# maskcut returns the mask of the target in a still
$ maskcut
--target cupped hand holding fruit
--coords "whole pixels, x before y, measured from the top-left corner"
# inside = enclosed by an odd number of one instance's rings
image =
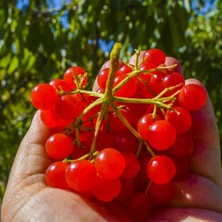
[[[132,134],[143,144],[137,148],[131,148],[128,142],[125,148],[123,141],[128,141],[127,133],[122,132],[126,130],[124,126],[118,125],[118,131],[114,138],[105,132],[98,134],[95,141],[97,149],[89,152],[82,152],[80,148],[77,153],[72,152],[80,142],[86,146],[85,134],[80,131],[80,140],[74,144],[70,140],[70,132],[74,135],[78,134],[78,130],[74,133],[70,126],[70,120],[81,115],[80,111],[75,111],[75,103],[71,107],[69,101],[78,101],[76,97],[67,98],[64,93],[63,100],[57,102],[64,105],[63,107],[57,106],[57,112],[63,117],[56,122],[60,124],[55,127],[53,118],[49,119],[53,112],[47,108],[51,105],[39,103],[42,110],[37,112],[33,119],[31,126],[20,146],[13,165],[2,206],[2,221],[91,221],[137,221],[141,220],[152,221],[182,221],[186,219],[190,221],[222,221],[222,175],[220,161],[220,147],[215,118],[209,96],[204,106],[199,109],[195,110],[195,103],[185,102],[185,106],[194,111],[185,112],[180,108],[174,109],[188,120],[191,114],[192,125],[186,124],[177,120],[174,129],[163,120],[162,113],[154,109],[145,115],[142,120],[152,121],[150,129],[165,128],[171,131],[168,137],[154,130],[148,130],[143,127],[144,121],[138,124],[138,130],[134,127],[129,127]],[[57,83],[53,82],[65,93],[78,87],[78,84]],[[105,144],[101,138],[108,141],[112,140],[115,145],[122,144],[117,150],[110,147],[104,148]],[[202,87],[200,82],[194,79],[190,79],[185,81],[188,87],[197,85]],[[191,147],[188,152],[181,151],[182,147],[180,141],[186,141],[186,146]],[[148,159],[149,163],[146,167],[146,179],[141,169],[143,164]],[[133,177],[140,181],[136,186],[136,195],[129,196],[135,191],[135,181],[131,187]],[[166,115],[169,121],[176,120],[170,110]],[[161,169],[159,173],[151,170],[155,167],[155,163],[159,163]],[[49,93],[51,103],[57,99],[57,94]],[[165,139],[165,143],[152,139],[160,135]],[[109,166],[113,164],[117,167],[107,171],[106,164],[110,162]],[[125,90],[119,91],[117,97],[124,98]],[[94,109],[89,112],[90,118],[99,111]],[[65,104],[73,111],[66,115]],[[58,151],[62,144],[66,147],[62,153]],[[78,103],[83,111],[86,107],[84,103]],[[53,169],[58,169],[56,177],[52,175]],[[130,143],[138,145],[138,141],[130,139]],[[165,166],[169,166],[168,161],[174,160],[167,171]],[[87,82],[83,77],[80,82],[83,86]],[[76,168],[81,169],[86,169],[86,174],[81,171],[75,171]],[[118,72],[124,72],[130,67],[124,67]],[[149,80],[151,85],[158,91],[158,87]],[[64,80],[70,79],[70,75],[66,73]],[[167,85],[168,80],[164,77],[162,82]],[[116,122],[116,117],[111,116],[112,123]],[[111,130],[115,130],[115,125],[110,124]],[[79,69],[75,71],[84,75],[83,71]],[[167,91],[167,98],[173,95]],[[177,162],[177,156],[184,156]],[[185,168],[187,161],[190,171]],[[132,151],[126,153],[126,147]],[[153,92],[153,97],[160,95]],[[126,191],[120,193],[121,187]],[[142,78],[146,79],[146,75],[142,74]],[[165,108],[169,108],[169,100]],[[160,158],[165,160],[162,162],[158,162]],[[148,69],[153,69],[147,63]],[[134,212],[129,215],[129,209]],[[183,171],[175,175],[176,171]],[[76,82],[71,78],[71,83]],[[178,163],[183,163],[182,168]],[[110,68],[109,64],[104,68]],[[73,158],[67,158],[70,154]],[[100,119],[97,114],[96,120]],[[150,57],[147,52],[146,57]],[[95,122],[94,117],[91,122]],[[87,123],[85,127],[90,127]],[[64,170],[66,175],[64,180]]]

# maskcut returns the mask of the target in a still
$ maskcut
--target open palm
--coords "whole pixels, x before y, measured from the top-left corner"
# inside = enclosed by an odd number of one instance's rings
[[[43,125],[40,119],[39,112],[37,112],[33,119],[32,125],[22,141],[16,156],[11,172],[2,206],[2,222],[11,222],[42,221],[40,222],[57,221],[76,221],[131,221],[126,212],[121,206],[112,204],[102,205],[90,202],[77,194],[72,193],[68,191],[47,187],[44,178],[44,173],[50,162],[45,152],[44,147],[45,142],[51,133],[49,129]],[[193,124],[192,128],[195,148],[191,163],[192,174],[187,178],[176,182],[177,194],[172,202],[172,207],[163,209],[157,212],[147,221],[222,221],[222,177],[220,157],[220,150],[219,139],[214,114],[209,98],[207,104],[199,111],[193,113]],[[187,83],[193,83],[200,84],[197,80],[188,80]]]

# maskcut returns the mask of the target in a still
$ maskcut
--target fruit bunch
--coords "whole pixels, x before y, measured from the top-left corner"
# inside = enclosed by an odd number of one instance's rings
[[[191,113],[201,108],[205,104],[207,95],[204,88],[200,85],[193,84],[185,85],[185,81],[180,64],[175,58],[168,57],[159,49],[155,48],[144,51],[137,51],[127,63],[120,60],[119,55],[121,45],[116,43],[110,55],[110,60],[104,64],[98,74],[92,91],[86,89],[88,81],[87,73],[80,66],[73,66],[65,71],[62,79],[55,79],[48,83],[41,83],[34,87],[31,93],[31,101],[34,107],[40,110],[43,123],[50,128],[53,128],[53,133],[46,142],[45,149],[48,156],[52,159],[52,163],[48,168],[45,174],[46,185],[75,192],[89,199],[95,199],[102,202],[116,202],[129,209],[133,217],[140,219],[148,218],[154,208],[167,205],[175,194],[174,181],[178,178],[185,177],[189,172],[189,162],[194,148],[191,130],[192,120]]]

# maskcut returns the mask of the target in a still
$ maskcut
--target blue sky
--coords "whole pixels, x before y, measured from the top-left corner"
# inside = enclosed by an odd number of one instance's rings
[[[210,0],[204,1],[204,6],[200,9],[199,10],[198,4],[199,0],[191,0],[191,7],[196,13],[201,14],[205,14],[215,9],[215,4],[217,0]]]
[[[48,2],[51,6],[52,4],[52,8],[58,8],[62,5],[66,3],[70,3],[72,1],[70,0],[53,0],[55,1],[51,0],[48,0]],[[23,7],[29,3],[29,0],[18,0],[17,3],[17,7],[21,9]]]

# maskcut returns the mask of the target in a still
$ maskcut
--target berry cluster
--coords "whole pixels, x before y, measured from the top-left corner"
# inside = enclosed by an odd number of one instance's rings
[[[174,180],[179,177],[185,177],[189,171],[189,161],[193,151],[193,142],[191,130],[192,120],[191,112],[198,110],[205,104],[207,95],[204,88],[200,85],[193,84],[185,85],[185,80],[182,74],[180,63],[174,58],[165,56],[164,52],[156,48],[145,51],[137,51],[127,64],[119,59],[120,46],[117,42],[112,50],[109,61],[104,64],[98,74],[92,92],[85,89],[88,82],[87,74],[80,66],[73,66],[66,70],[62,79],[55,79],[48,83],[41,83],[33,88],[31,95],[31,101],[34,107],[40,110],[42,120],[46,126],[53,128],[55,133],[48,138],[45,145],[46,152],[53,162],[46,171],[46,184],[53,187],[69,190],[80,194],[88,198],[96,199],[102,202],[115,201],[127,208],[138,219],[147,218],[154,208],[168,204],[174,195]]]

